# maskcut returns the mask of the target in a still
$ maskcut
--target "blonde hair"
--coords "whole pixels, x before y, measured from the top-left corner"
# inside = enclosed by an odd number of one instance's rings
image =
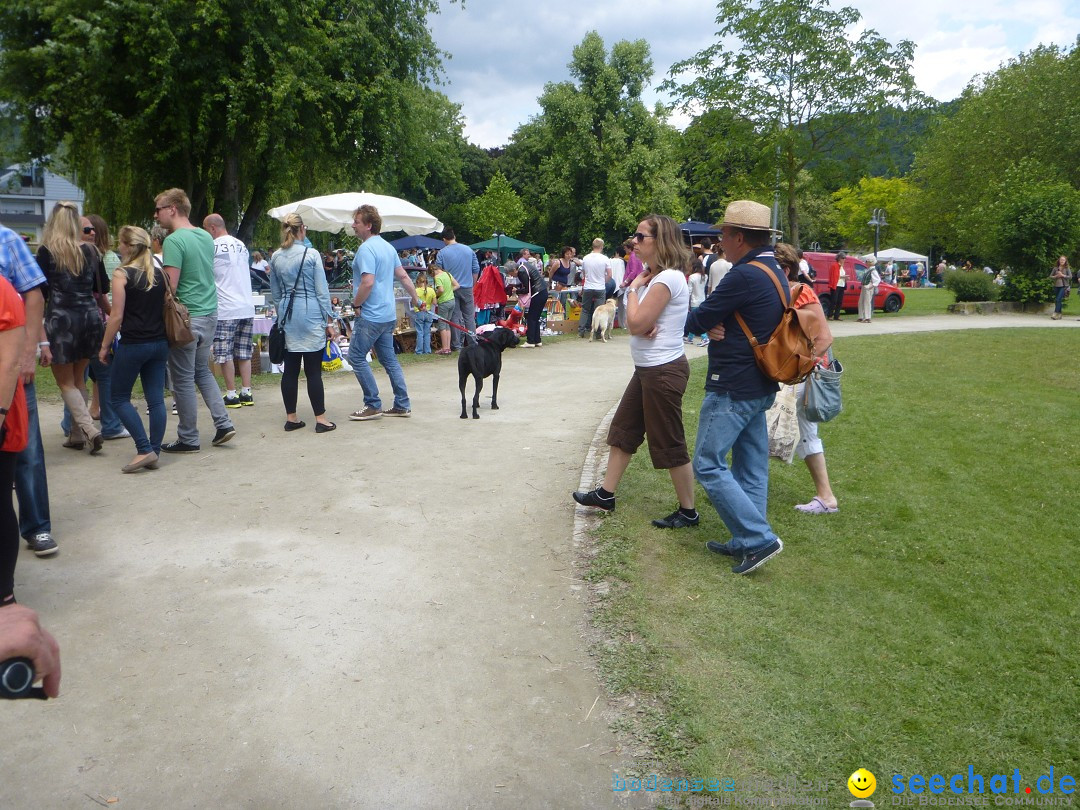
[[[682,233],[676,221],[667,215],[651,214],[641,220],[650,223],[655,241],[656,257],[658,266],[649,270],[655,275],[665,269],[675,269],[685,273],[690,265],[692,255],[683,242]]]
[[[179,215],[186,218],[190,215],[191,207],[190,201],[185,191],[179,188],[172,188],[160,193],[155,199],[155,205],[162,207],[171,206],[175,206]]]
[[[281,238],[282,236],[281,248],[286,249],[290,247],[298,240],[300,231],[304,224],[302,219],[298,214],[292,213],[287,215],[282,221],[281,230]]]
[[[121,228],[118,235],[118,244],[129,245],[133,250],[124,267],[130,267],[136,271],[136,281],[142,280],[144,283],[138,288],[148,290],[154,287],[156,279],[154,268],[150,235],[141,227],[128,225]]]
[[[85,257],[81,250],[81,235],[80,216],[76,204],[69,201],[59,201],[55,205],[43,229],[42,244],[50,253],[57,268],[65,270],[74,276],[79,276],[84,269]]]

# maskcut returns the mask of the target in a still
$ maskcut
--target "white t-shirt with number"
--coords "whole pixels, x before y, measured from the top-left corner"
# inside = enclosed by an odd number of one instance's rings
[[[669,269],[661,272],[637,292],[639,306],[657,286],[666,286],[670,293],[670,299],[657,320],[657,333],[655,337],[631,336],[630,341],[631,356],[635,366],[650,367],[672,362],[685,355],[683,337],[685,323],[689,309],[690,294],[685,274],[679,270]]]
[[[248,250],[244,243],[229,234],[214,239],[214,273],[218,294],[218,320],[236,320],[254,317],[255,313],[249,270],[250,264]]]

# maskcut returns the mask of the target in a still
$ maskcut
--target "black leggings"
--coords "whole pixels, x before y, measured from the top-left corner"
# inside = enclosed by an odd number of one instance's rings
[[[526,323],[527,327],[526,342],[536,345],[541,343],[541,337],[540,322],[548,297],[548,290],[542,290],[538,294],[534,293],[530,301],[529,311],[526,315]]]
[[[295,352],[286,352],[284,363],[284,370],[281,382],[281,391],[284,405],[287,414],[296,412],[298,393],[298,380],[302,359],[307,383],[307,392],[315,417],[321,416],[325,413],[322,377],[322,359],[323,349],[303,353]]]
[[[12,491],[17,453],[0,452],[0,607],[14,600],[14,573],[20,546],[20,536],[18,520],[12,502]]]

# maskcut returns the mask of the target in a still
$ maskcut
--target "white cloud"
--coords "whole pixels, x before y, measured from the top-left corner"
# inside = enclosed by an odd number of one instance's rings
[[[714,41],[716,8],[709,0],[639,0],[632,4],[599,0],[588,3],[553,0],[529,4],[507,3],[502,0],[467,0],[464,8],[454,4],[430,19],[437,45],[453,55],[445,64],[448,84],[441,89],[462,107],[468,139],[485,147],[503,145],[518,126],[540,111],[537,101],[545,83],[567,80],[572,50],[589,30],[597,30],[608,46],[621,39],[646,39],[650,45],[654,66],[654,86],[665,78],[673,62],[689,57]],[[906,0],[902,4],[877,0],[834,0],[834,6],[855,5],[864,16],[863,24],[892,40],[910,39],[917,44],[913,70],[919,89],[940,100],[956,98],[973,76],[997,69],[1002,63],[1042,43],[1072,46],[1080,29],[1080,2],[1073,0],[949,0]],[[649,106],[660,97],[653,88],[643,95]],[[671,121],[685,125],[685,115]]]

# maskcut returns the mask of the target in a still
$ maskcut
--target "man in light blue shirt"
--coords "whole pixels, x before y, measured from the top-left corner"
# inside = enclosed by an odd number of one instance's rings
[[[51,534],[51,518],[44,452],[41,438],[34,378],[39,356],[43,366],[51,363],[51,353],[42,327],[46,281],[43,273],[20,235],[0,224],[0,272],[23,298],[26,314],[25,341],[21,351],[21,370],[27,407],[29,440],[26,448],[18,453],[16,462],[15,487],[19,508],[19,532],[37,556],[42,557],[56,553],[59,548]]]
[[[354,213],[352,230],[363,241],[353,260],[353,305],[356,312],[353,337],[349,349],[349,361],[363,390],[365,408],[352,413],[349,418],[353,421],[369,421],[386,416],[407,417],[412,413],[403,372],[394,352],[393,331],[397,318],[394,284],[395,278],[409,294],[414,307],[419,308],[420,303],[414,286],[393,247],[381,237],[382,219],[376,207],[362,204]],[[366,356],[372,349],[387,373],[394,393],[394,406],[383,411],[376,380]]]
[[[445,247],[438,252],[438,262],[460,285],[454,293],[457,310],[454,321],[464,328],[466,332],[456,329],[451,330],[451,350],[460,350],[466,335],[475,336],[476,329],[475,316],[476,311],[473,293],[473,286],[479,274],[479,264],[475,252],[467,246],[457,242],[454,230],[448,226],[443,230],[442,237]]]

